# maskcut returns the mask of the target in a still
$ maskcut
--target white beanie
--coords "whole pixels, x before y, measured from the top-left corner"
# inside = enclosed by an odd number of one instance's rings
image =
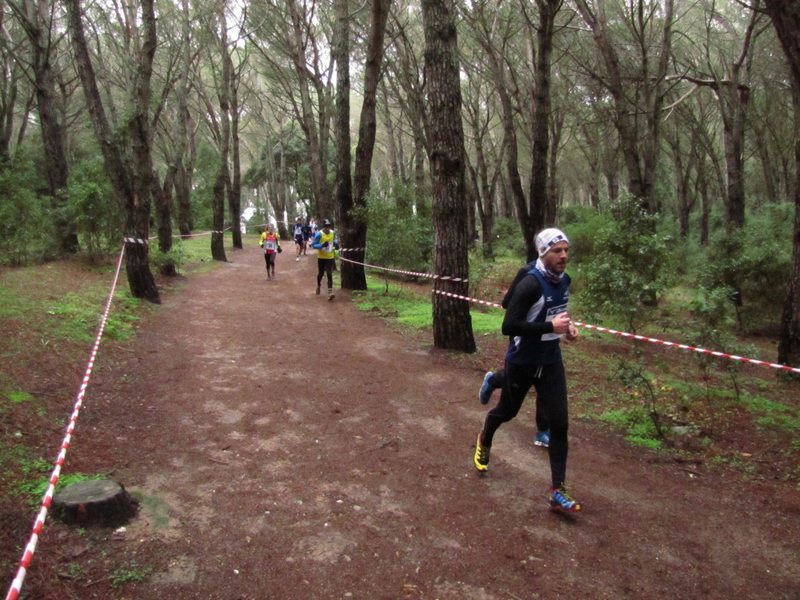
[[[535,240],[535,245],[540,258],[547,254],[551,250],[553,246],[560,242],[565,242],[569,245],[569,241],[565,233],[559,229],[555,228],[547,228],[538,233]]]

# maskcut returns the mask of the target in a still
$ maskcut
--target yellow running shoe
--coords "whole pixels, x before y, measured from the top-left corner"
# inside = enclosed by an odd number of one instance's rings
[[[479,434],[477,441],[474,457],[474,464],[477,470],[482,473],[487,471],[490,457],[490,447],[484,446],[482,443],[482,434]]]

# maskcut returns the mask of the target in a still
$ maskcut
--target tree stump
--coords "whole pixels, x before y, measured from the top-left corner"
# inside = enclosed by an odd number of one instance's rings
[[[53,513],[65,523],[86,525],[90,524],[113,525],[120,525],[134,516],[138,506],[138,501],[131,496],[122,485],[110,480],[86,480],[67,487],[54,495],[53,500]]]

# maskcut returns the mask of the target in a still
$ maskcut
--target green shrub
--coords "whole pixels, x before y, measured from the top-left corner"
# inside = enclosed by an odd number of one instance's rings
[[[19,266],[42,261],[57,254],[53,233],[53,222],[55,214],[50,204],[50,198],[38,195],[32,188],[31,182],[37,177],[32,163],[24,160],[17,160],[10,166],[0,167],[0,264]]]
[[[723,287],[730,288],[731,294],[738,293],[741,299],[741,309],[738,315],[741,327],[749,331],[761,328],[777,328],[791,275],[792,261],[792,247],[793,205],[787,204],[760,206],[758,212],[748,213],[748,219],[743,229],[732,232],[721,230],[712,235],[701,272],[700,284],[707,289]]]
[[[158,272],[162,272],[165,267],[172,265],[178,270],[184,265],[188,258],[188,254],[181,240],[175,238],[169,252],[161,252],[156,244],[152,245],[149,253],[150,261]]]
[[[106,174],[102,160],[98,158],[89,158],[78,163],[72,168],[67,187],[67,204],[71,219],[81,240],[83,249],[91,262],[96,263],[104,256],[121,248],[122,242],[122,212]]]
[[[609,203],[603,212],[605,218],[596,222],[591,234],[594,240],[592,253],[580,264],[576,272],[581,291],[580,304],[596,318],[602,315],[622,322],[629,331],[634,332],[642,325],[648,314],[648,306],[654,305],[662,288],[662,267],[666,258],[666,238],[656,232],[656,218],[645,213],[638,200],[627,194]]]
[[[366,215],[361,211],[354,210],[356,217],[364,219],[368,224],[366,262],[386,267],[417,272],[429,272],[432,257],[433,241],[432,222],[428,219],[423,219],[408,211],[398,209],[398,200],[406,200],[410,191],[404,186],[396,182],[386,183],[374,189],[367,199]]]
[[[522,234],[519,222],[509,219],[495,219],[493,233],[495,237],[493,245],[495,253],[499,256],[520,256],[524,265],[527,252],[524,238]]]
[[[576,206],[563,209],[559,223],[570,240],[570,264],[575,265],[587,263],[599,252],[597,244],[602,232],[612,227],[610,213],[602,213],[591,207],[585,206]]]

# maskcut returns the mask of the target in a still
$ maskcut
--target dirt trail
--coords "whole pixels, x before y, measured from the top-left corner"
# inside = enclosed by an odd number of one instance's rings
[[[267,283],[260,248],[248,247],[206,274],[188,276],[177,291],[170,292],[127,351],[128,360],[97,372],[67,461],[70,471],[107,472],[142,499],[140,515],[120,534],[74,559],[85,561],[106,551],[122,563],[154,566],[155,572],[145,581],[114,589],[100,584],[85,588],[81,598],[265,600],[397,599],[482,600],[664,598],[800,598],[800,494],[730,481],[712,473],[696,474],[645,451],[635,450],[574,418],[571,430],[570,485],[586,509],[571,520],[550,513],[546,507],[547,454],[533,445],[532,403],[496,436],[489,476],[479,478],[471,464],[473,445],[485,412],[475,397],[485,368],[498,365],[502,355],[494,353],[483,366],[420,344],[352,305],[347,293],[338,290],[335,302],[314,294],[316,258],[310,254],[296,263],[290,247],[278,258],[277,279]],[[580,376],[565,350],[569,379]]]

